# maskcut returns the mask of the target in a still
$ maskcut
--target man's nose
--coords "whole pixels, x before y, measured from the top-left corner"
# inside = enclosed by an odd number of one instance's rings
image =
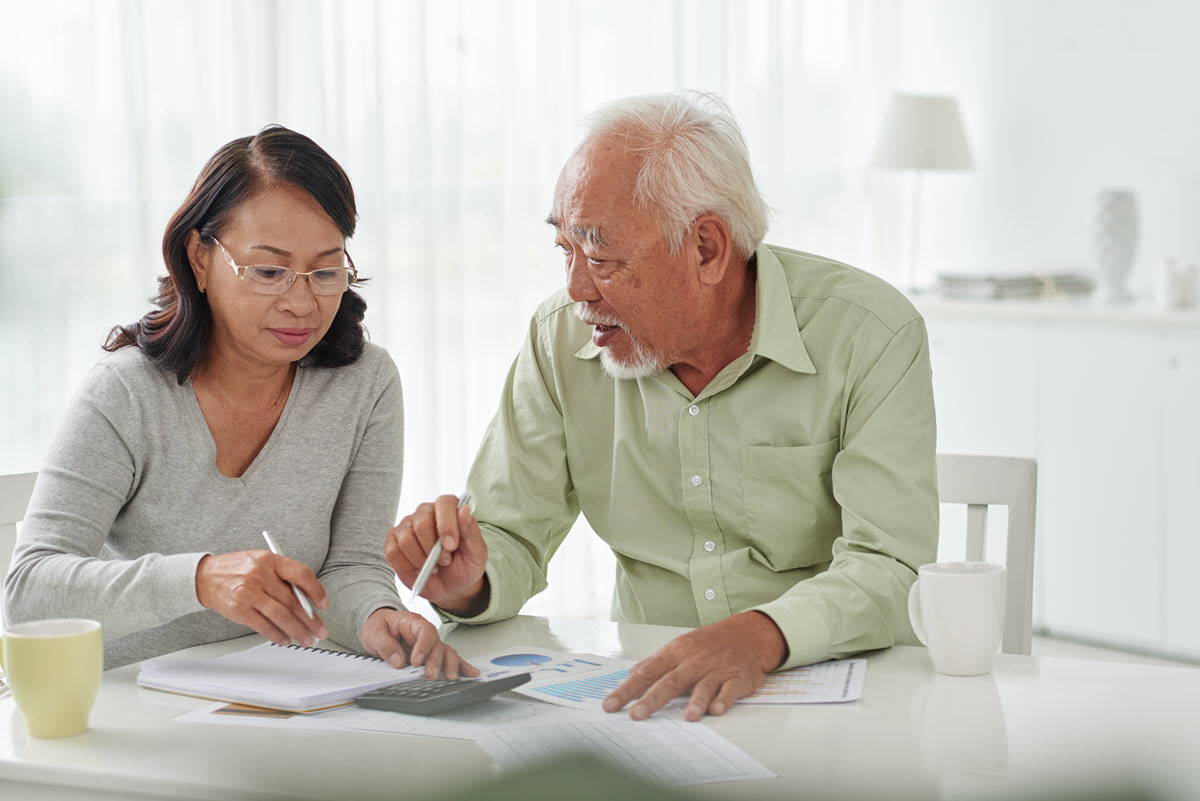
[[[600,296],[595,284],[585,266],[580,263],[584,261],[581,257],[572,255],[566,265],[568,294],[574,302],[599,300]]]

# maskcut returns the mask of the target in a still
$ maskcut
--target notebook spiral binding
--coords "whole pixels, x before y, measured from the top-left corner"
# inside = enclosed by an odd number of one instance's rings
[[[271,645],[294,650],[316,652],[346,658],[374,661],[384,661],[377,657],[366,655],[308,646],[300,646],[293,643],[285,646],[280,646],[276,643],[270,642]]]

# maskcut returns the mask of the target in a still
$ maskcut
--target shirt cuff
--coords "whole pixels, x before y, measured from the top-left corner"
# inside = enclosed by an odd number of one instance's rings
[[[823,605],[822,599],[811,595],[803,598],[782,597],[773,601],[749,608],[769,616],[782,633],[788,650],[784,660],[776,670],[781,670],[825,661],[831,657],[832,644],[829,626],[821,610]]]
[[[493,622],[500,617],[498,594],[496,590],[497,585],[493,579],[490,569],[485,569],[489,591],[489,597],[488,604],[483,611],[472,617],[463,617],[431,604],[432,607],[443,623],[454,622],[470,625],[478,625]]]

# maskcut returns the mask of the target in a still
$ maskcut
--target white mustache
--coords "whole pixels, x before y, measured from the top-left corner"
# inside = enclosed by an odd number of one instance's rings
[[[609,327],[614,326],[620,327],[624,329],[623,321],[614,315],[603,315],[587,310],[585,306],[585,302],[575,302],[573,310],[578,319],[587,324]]]

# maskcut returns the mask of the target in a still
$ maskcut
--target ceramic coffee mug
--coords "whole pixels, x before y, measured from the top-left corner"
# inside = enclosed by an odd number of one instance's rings
[[[42,738],[67,737],[87,732],[89,715],[98,691],[103,667],[103,647],[101,623],[85,619],[51,619],[17,624],[5,630],[0,647],[1,661],[14,698],[31,736]]]
[[[927,647],[937,673],[954,676],[974,676],[990,672],[1001,642],[1005,612],[1005,568],[1001,565],[982,562],[939,562],[921,566],[908,598],[909,616],[918,639]]]

